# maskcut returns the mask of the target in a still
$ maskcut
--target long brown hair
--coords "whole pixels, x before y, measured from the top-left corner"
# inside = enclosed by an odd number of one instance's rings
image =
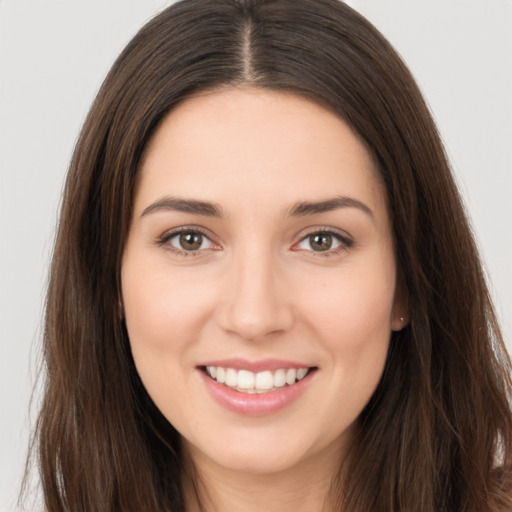
[[[511,367],[492,307],[473,237],[436,128],[412,76],[391,46],[369,22],[338,0],[184,0],[169,7],[142,28],[113,65],[87,117],[70,165],[51,270],[44,336],[45,396],[36,431],[40,471],[47,511],[184,511],[181,483],[183,469],[178,434],[151,402],[135,370],[120,306],[120,265],[131,217],[134,184],[143,151],[162,118],[178,103],[198,91],[231,84],[290,91],[319,103],[343,118],[364,141],[377,162],[387,191],[394,232],[398,271],[407,294],[411,320],[406,329],[392,335],[386,368],[377,390],[359,418],[359,434],[351,449],[350,466],[333,484],[333,497],[340,510],[367,512],[480,512],[512,509],[512,458]]]

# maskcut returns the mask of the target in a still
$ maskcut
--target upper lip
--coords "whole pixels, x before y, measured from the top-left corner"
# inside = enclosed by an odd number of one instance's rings
[[[198,365],[199,368],[209,366],[227,368],[231,368],[237,370],[247,370],[255,373],[263,371],[274,371],[280,369],[292,369],[309,368],[313,367],[312,365],[294,361],[277,359],[265,359],[252,361],[240,358],[231,358],[227,359],[206,361]]]

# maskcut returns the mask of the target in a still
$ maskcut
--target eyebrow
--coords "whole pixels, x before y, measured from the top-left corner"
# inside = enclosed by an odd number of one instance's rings
[[[142,217],[151,213],[163,211],[177,211],[187,213],[219,218],[224,218],[222,207],[218,203],[197,200],[166,196],[156,201],[144,209],[140,217]],[[345,196],[338,196],[336,197],[314,202],[308,201],[304,201],[296,203],[289,209],[287,216],[298,217],[323,213],[343,208],[357,208],[373,218],[374,216],[372,210],[364,203],[356,199]]]
[[[362,211],[374,219],[374,215],[371,209],[364,203],[356,199],[345,196],[338,196],[336,197],[316,202],[310,202],[306,201],[297,203],[291,207],[288,215],[295,217],[299,217],[327,212],[342,208],[356,208]]]
[[[222,210],[221,206],[215,203],[203,201],[173,197],[163,197],[150,205],[142,212],[141,217],[154,212],[167,211],[177,211],[186,213],[195,214],[211,217],[216,217],[220,218],[224,216]]]

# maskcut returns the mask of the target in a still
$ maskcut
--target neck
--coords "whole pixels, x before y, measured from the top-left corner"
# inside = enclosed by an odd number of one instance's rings
[[[335,509],[331,498],[331,489],[338,476],[341,457],[331,452],[305,461],[292,468],[281,471],[268,473],[255,473],[239,471],[219,466],[200,454],[194,453],[193,447],[188,452],[185,462],[186,467],[183,486],[187,512],[222,512],[228,510],[244,510],[244,512],[253,512],[264,510],[268,512],[309,512],[313,510],[321,512],[330,512]]]

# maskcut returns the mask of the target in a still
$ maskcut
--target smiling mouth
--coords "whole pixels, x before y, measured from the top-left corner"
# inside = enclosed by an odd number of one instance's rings
[[[317,369],[316,367],[278,369],[274,371],[269,370],[258,372],[254,372],[247,370],[239,370],[217,366],[205,366],[201,368],[204,373],[213,380],[220,384],[242,393],[253,394],[260,394],[273,392],[292,385],[300,381]]]

